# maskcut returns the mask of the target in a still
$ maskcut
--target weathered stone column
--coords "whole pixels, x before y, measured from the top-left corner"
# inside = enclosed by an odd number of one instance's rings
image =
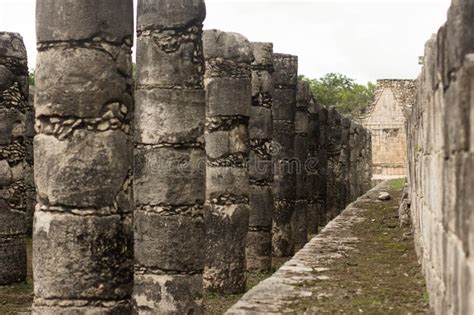
[[[360,126],[352,120],[350,130],[350,139],[349,143],[350,147],[350,163],[351,167],[350,172],[350,187],[351,201],[356,200],[359,196],[361,191],[360,186],[359,177],[360,167],[359,163],[360,149]]]
[[[327,191],[327,221],[329,222],[337,216],[339,211],[339,199],[340,177],[340,167],[339,160],[341,148],[340,142],[341,138],[341,117],[335,107],[330,107],[328,111],[328,128],[331,132],[328,136],[328,168]]]
[[[38,202],[35,213],[33,236],[33,260],[35,291],[33,314],[130,314],[130,299],[133,280],[132,183],[131,170],[132,152],[131,125],[133,109],[131,48],[133,39],[133,0],[102,1],[84,0],[66,1],[38,0],[36,6],[38,51],[35,107],[37,134],[34,139],[35,175]]]
[[[308,193],[306,165],[308,158],[308,111],[310,96],[309,82],[299,81],[297,87],[295,126],[295,140],[294,144],[295,158],[298,167],[296,171],[296,199],[295,208],[292,219],[292,225],[295,244],[295,251],[299,251],[307,243],[308,205]]]
[[[136,106],[135,117],[135,182],[134,186],[135,208],[134,218],[135,234],[135,279],[133,297],[134,311],[139,314],[202,314],[203,283],[202,278],[205,256],[203,246],[205,238],[204,211],[205,189],[205,158],[204,137],[205,115],[205,95],[203,82],[204,64],[202,37],[202,26],[206,13],[204,0],[187,1],[163,0],[138,0],[138,33]]]
[[[34,126],[35,126],[34,96],[34,87],[30,87],[29,90],[28,105],[26,109],[25,122],[25,147],[26,147],[24,171],[25,189],[25,211],[26,217],[27,235],[32,236],[34,212],[36,204],[36,192],[34,180],[34,150],[33,146],[34,136],[36,135]]]
[[[26,277],[26,246],[25,241],[26,231],[24,170],[25,150],[25,122],[28,99],[28,86],[27,81],[28,71],[26,50],[21,36],[16,33],[0,32],[0,285],[4,285],[24,281]]]
[[[328,138],[330,134],[328,123],[328,111],[325,106],[318,107],[319,125],[319,133],[318,156],[318,170],[319,190],[318,188],[319,224],[320,226],[324,226],[328,223],[327,218],[327,204],[328,160]]]
[[[250,204],[249,227],[247,239],[247,269],[250,271],[267,272],[271,270],[272,262],[272,241],[273,193],[272,187],[273,179],[273,174],[271,144],[273,136],[273,128],[272,111],[274,86],[273,77],[273,43],[252,43],[253,52],[255,59],[252,65],[252,105],[250,111],[249,131],[250,143],[249,173],[250,179]]]
[[[308,159],[306,164],[307,178],[308,203],[307,220],[307,232],[312,235],[318,234],[319,228],[319,206],[318,199],[320,191],[320,166],[321,168],[319,157],[320,131],[320,124],[319,105],[310,90],[310,97],[308,107]]]
[[[223,293],[236,293],[245,291],[246,277],[246,259],[245,254],[249,217],[249,174],[247,165],[249,154],[249,138],[248,129],[251,100],[251,63],[253,59],[252,47],[246,38],[237,33],[227,33],[216,30],[211,30],[204,33],[204,52],[206,64],[205,85],[207,106],[206,139],[207,168],[206,201],[210,212],[206,220],[207,230],[206,263],[204,277],[204,285],[207,290]]]
[[[296,56],[281,54],[274,54],[274,64],[275,68],[274,79],[275,88],[274,95],[273,117],[274,127],[274,139],[273,143],[274,159],[274,215],[272,233],[273,255],[277,257],[288,257],[294,254],[295,246],[291,223],[292,216],[295,208],[296,196],[296,173],[294,159],[296,100],[298,69],[298,59]]]
[[[341,125],[342,129],[341,132],[341,152],[339,161],[340,165],[341,173],[340,198],[340,204],[342,210],[346,205],[350,203],[350,166],[351,168],[350,159],[350,143],[349,145],[350,137],[350,132],[351,120],[348,118],[343,118]]]

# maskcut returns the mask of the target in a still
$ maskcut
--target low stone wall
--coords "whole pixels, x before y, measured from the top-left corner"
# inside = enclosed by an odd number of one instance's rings
[[[298,303],[305,299],[312,299],[316,304],[319,298],[314,293],[315,289],[324,287],[324,281],[331,281],[326,272],[330,270],[336,261],[353,253],[359,240],[352,231],[354,225],[367,219],[363,217],[364,208],[354,202],[324,228],[319,235],[310,240],[308,244],[269,278],[263,281],[249,291],[233,306],[226,313],[227,315],[250,314],[304,314],[303,310],[296,310]],[[387,190],[387,183],[382,183],[358,199],[362,205],[368,202],[376,203],[380,192]]]
[[[474,136],[471,127],[474,116],[473,98],[474,83],[474,4],[470,1],[453,1],[448,16],[448,21],[426,45],[423,70],[418,80],[417,100],[408,123],[409,196],[411,200],[411,213],[417,249],[426,276],[431,305],[437,314],[474,314],[474,172]],[[410,202],[404,202],[402,206],[407,207]]]

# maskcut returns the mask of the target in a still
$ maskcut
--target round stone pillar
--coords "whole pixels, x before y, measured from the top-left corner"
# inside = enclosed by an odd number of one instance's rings
[[[36,7],[38,54],[36,72],[35,116],[37,134],[34,139],[35,179],[37,195],[33,234],[34,303],[32,313],[48,315],[61,314],[129,314],[133,280],[132,183],[132,139],[131,126],[133,111],[133,88],[131,50],[133,39],[133,0],[77,0],[71,1],[37,0]]]
[[[206,14],[204,0],[185,1],[167,0],[138,0],[138,13],[137,85],[136,89],[134,190],[135,206],[134,218],[135,234],[135,267],[133,301],[134,311],[138,314],[202,314],[203,283],[202,278],[205,254],[203,245],[205,233],[204,216],[205,184],[205,153],[204,140],[205,112],[205,95],[203,83],[204,63],[202,39],[202,26]]]
[[[26,261],[26,247],[25,240],[27,228],[26,224],[25,207],[26,197],[25,193],[26,189],[24,174],[26,150],[25,146],[26,116],[28,105],[28,71],[26,50],[21,35],[14,33],[0,32],[0,175],[0,286],[25,281],[27,272]]]
[[[307,170],[307,163],[309,154],[308,141],[308,110],[310,98],[310,89],[309,82],[299,81],[297,87],[296,107],[295,126],[295,140],[294,144],[295,156],[295,161],[297,162],[296,177],[296,197],[295,210],[292,219],[293,233],[295,241],[295,251],[302,249],[307,242],[308,238],[308,196],[309,192]]]
[[[271,271],[272,261],[272,236],[271,232],[273,211],[273,193],[272,189],[273,177],[271,144],[273,136],[273,128],[272,111],[274,86],[273,79],[273,43],[251,43],[255,59],[252,65],[252,105],[250,111],[249,131],[250,139],[250,157],[249,161],[250,191],[250,203],[249,230],[247,238],[247,267],[248,271],[265,272]]]
[[[206,263],[204,277],[204,285],[207,290],[222,293],[239,293],[245,291],[246,277],[246,257],[245,252],[249,218],[249,173],[248,169],[249,145],[249,135],[248,130],[251,101],[251,63],[253,59],[252,47],[246,38],[236,33],[227,33],[216,30],[204,31],[204,52],[206,64],[205,83],[207,107],[206,122],[206,143],[207,165],[206,200],[209,211],[206,221],[207,229]]]
[[[273,121],[274,127],[273,146],[272,150],[274,155],[274,182],[273,186],[274,196],[274,211],[272,233],[272,237],[273,255],[277,257],[289,257],[294,254],[295,246],[291,223],[296,201],[296,176],[298,165],[294,158],[296,100],[298,73],[298,59],[296,56],[281,54],[274,54],[274,65],[275,69],[274,78],[274,87],[275,85],[273,108]]]

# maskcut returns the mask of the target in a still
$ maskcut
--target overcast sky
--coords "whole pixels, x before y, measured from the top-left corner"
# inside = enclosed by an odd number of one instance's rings
[[[273,41],[276,52],[299,55],[300,73],[316,79],[329,72],[337,72],[345,74],[362,83],[384,78],[400,78],[415,79],[419,73],[418,56],[423,55],[424,44],[437,29],[445,22],[450,0],[313,0],[299,1],[291,0],[283,1],[261,0],[207,0],[207,18],[205,22],[205,29],[213,28],[241,33],[253,41]],[[0,31],[8,31],[19,32],[24,37],[28,51],[30,68],[35,68],[36,50],[34,17],[35,13],[35,0],[0,0]]]

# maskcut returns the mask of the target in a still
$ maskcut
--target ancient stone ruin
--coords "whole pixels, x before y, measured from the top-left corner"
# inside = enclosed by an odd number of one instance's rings
[[[357,263],[344,259],[363,250],[355,248],[362,232],[353,228],[357,224],[386,226],[381,239],[369,238],[367,248],[390,242],[396,247],[413,236],[428,288],[431,305],[436,314],[474,314],[474,205],[472,107],[474,72],[474,4],[466,0],[454,0],[446,23],[426,45],[423,69],[418,80],[379,80],[375,99],[362,120],[356,121],[333,108],[321,105],[305,79],[298,79],[298,56],[273,52],[273,43],[251,42],[241,34],[214,30],[202,31],[207,9],[203,0],[138,0],[136,78],[132,73],[133,23],[133,0],[100,1],[84,0],[69,1],[37,0],[37,27],[38,53],[34,107],[29,93],[26,49],[20,34],[0,32],[0,286],[24,283],[27,277],[26,237],[32,228],[34,289],[32,314],[206,314],[206,296],[234,297],[250,288],[249,276],[266,274],[269,278],[250,290],[227,314],[297,312],[282,305],[293,299],[327,299],[311,290],[336,279],[322,274],[339,261],[346,276]],[[394,202],[386,182],[373,187],[372,176],[403,176],[408,163],[408,182],[403,193],[398,218]],[[389,232],[398,228],[399,219],[404,230],[399,239]],[[274,275],[272,263],[289,259]],[[384,205],[393,211],[375,218]],[[298,305],[308,313],[320,311]]]
[[[202,314],[204,252],[202,247],[205,239],[204,208],[206,178],[202,163],[205,159],[204,136],[205,117],[204,66],[202,35],[202,24],[206,15],[204,1],[187,1],[185,7],[173,0],[148,1],[140,0],[138,4],[138,38],[135,125],[134,195],[135,201],[134,223],[135,227],[135,277],[133,297],[134,310],[140,314]]]
[[[273,255],[279,257],[288,257],[294,254],[295,246],[292,228],[292,218],[295,210],[296,194],[296,169],[298,165],[297,161],[293,160],[294,154],[295,130],[296,102],[296,98],[298,78],[298,60],[296,56],[280,54],[273,54],[275,70],[274,77],[274,84],[273,119],[274,131],[272,148],[274,161],[274,182],[273,186],[274,194],[274,210],[272,236]]]
[[[371,131],[372,135],[373,149],[373,174],[377,177],[398,176],[402,176],[406,175],[407,163],[406,152],[407,148],[406,139],[406,116],[414,104],[415,98],[415,82],[412,80],[378,80],[374,101],[363,116],[362,121],[363,126]]]
[[[272,266],[272,229],[273,207],[274,202],[272,186],[273,182],[273,159],[272,155],[273,123],[272,113],[274,84],[273,77],[274,68],[273,63],[273,43],[252,43],[254,59],[252,66],[252,105],[250,109],[249,131],[250,143],[249,169],[250,189],[249,227],[247,237],[247,248],[246,255],[248,271],[266,272],[270,271]]]
[[[27,268],[25,240],[27,230],[26,201],[26,189],[24,168],[26,152],[26,118],[28,107],[28,71],[26,50],[21,35],[14,33],[0,32],[0,285],[3,285],[25,281]]]
[[[401,203],[409,207],[406,211],[412,218],[416,247],[426,277],[431,306],[437,314],[474,314],[474,265],[473,261],[474,245],[474,175],[473,171],[474,163],[473,103],[474,61],[474,4],[470,1],[453,1],[448,16],[448,20],[426,44],[423,69],[417,81],[417,89],[416,102],[411,112],[408,122],[408,152],[409,176],[408,203]]]
[[[249,207],[250,183],[247,162],[249,155],[249,119],[252,96],[252,77],[251,64],[254,59],[252,47],[249,41],[240,34],[211,30],[204,32],[204,53],[206,65],[205,82],[207,108],[206,113],[206,150],[207,160],[206,201],[209,213],[206,219],[207,229],[206,260],[204,278],[204,285],[207,290],[225,293],[237,293],[245,291],[246,277],[246,240],[249,223]]]
[[[33,260],[35,296],[32,314],[124,314],[130,311],[130,298],[133,286],[132,171],[132,146],[133,88],[131,54],[133,39],[133,0],[125,0],[100,2],[84,0],[70,2],[47,0],[37,2],[37,26],[38,58],[36,72],[36,95],[35,99],[36,133],[34,144],[37,201],[33,234]]]

